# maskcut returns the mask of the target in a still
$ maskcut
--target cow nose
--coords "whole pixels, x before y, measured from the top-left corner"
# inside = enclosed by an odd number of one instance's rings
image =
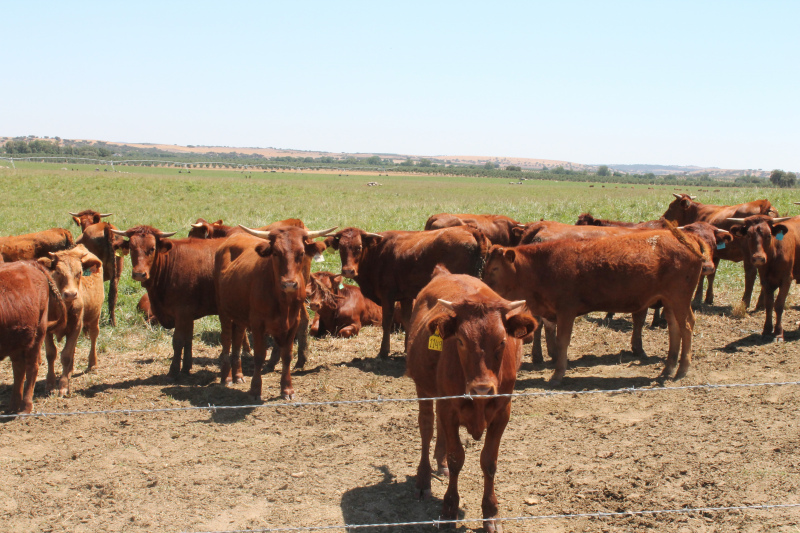
[[[341,272],[343,276],[351,279],[354,278],[356,274],[355,269],[348,267],[343,267]]]
[[[763,266],[766,262],[766,258],[765,256],[760,254],[757,254],[752,256],[752,263],[756,266]]]
[[[136,281],[146,281],[147,279],[147,274],[146,272],[138,271],[133,271],[132,274],[132,278]]]
[[[310,302],[309,304],[309,308],[314,311],[316,312],[317,311],[320,309],[320,304],[317,302]]]
[[[281,284],[282,289],[287,292],[297,290],[298,286],[298,282],[291,280],[293,281],[282,281]]]
[[[482,385],[474,385],[469,388],[469,396],[482,396],[491,395],[495,394],[495,388],[490,385],[486,385],[480,384]]]
[[[702,269],[702,274],[705,275],[710,275],[714,273],[715,272],[715,268],[713,263],[708,262],[703,264]]]
[[[71,290],[69,291],[64,291],[62,292],[62,296],[65,301],[73,301],[77,296],[77,291]]]

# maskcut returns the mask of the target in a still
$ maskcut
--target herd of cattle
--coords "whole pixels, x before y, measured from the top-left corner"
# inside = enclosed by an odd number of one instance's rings
[[[416,486],[421,497],[430,492],[431,467],[428,455],[434,424],[433,397],[467,395],[472,399],[437,401],[437,439],[434,455],[440,470],[448,470],[454,482],[464,461],[457,428],[464,425],[475,439],[488,432],[481,463],[485,478],[483,514],[491,531],[498,508],[492,485],[499,443],[510,414],[510,399],[494,395],[513,392],[523,343],[533,339],[533,360],[542,360],[541,329],[556,367],[550,383],[559,384],[567,370],[567,353],[575,317],[591,312],[633,313],[633,353],[644,356],[641,334],[648,308],[664,309],[670,344],[662,377],[682,378],[690,368],[694,315],[691,302],[703,300],[703,277],[709,278],[705,301],[712,304],[714,271],[721,259],[744,263],[745,279],[744,306],[749,306],[756,273],[763,289],[758,303],[767,310],[763,334],[783,339],[782,314],[791,282],[800,278],[800,217],[780,217],[767,199],[731,206],[703,205],[687,194],[677,194],[660,220],[638,223],[599,220],[586,213],[573,225],[544,221],[522,224],[503,215],[438,214],[429,218],[423,231],[388,231],[373,234],[358,228],[310,230],[299,219],[288,219],[259,228],[232,227],[199,219],[183,240],[145,224],[123,231],[101,219],[112,215],[89,210],[71,214],[83,233],[74,243],[69,231],[58,228],[27,235],[0,238],[0,358],[11,358],[14,379],[9,410],[30,413],[43,342],[48,363],[47,391],[68,394],[77,339],[82,330],[90,336],[89,369],[97,364],[95,352],[105,281],[109,281],[108,315],[114,326],[117,288],[125,254],[130,256],[133,278],[147,290],[139,305],[151,321],[173,329],[173,355],[169,374],[174,379],[192,370],[193,321],[205,316],[218,314],[221,324],[221,383],[244,382],[241,354],[249,350],[248,329],[251,333],[254,366],[249,393],[259,400],[262,393],[262,371],[282,362],[281,395],[293,398],[290,368],[293,344],[298,341],[296,368],[306,364],[309,321],[306,301],[315,314],[310,334],[357,335],[363,325],[381,323],[383,334],[378,357],[389,355],[391,331],[398,321],[406,332],[407,374],[414,380],[420,400],[419,422],[423,445]],[[328,247],[340,253],[341,273],[311,272],[311,264]],[[444,499],[443,518],[455,518],[459,504],[456,483],[451,483]],[[55,376],[56,340],[65,337],[60,379]],[[355,280],[359,287],[343,284],[343,277]],[[265,356],[270,342],[274,347],[269,361]]]

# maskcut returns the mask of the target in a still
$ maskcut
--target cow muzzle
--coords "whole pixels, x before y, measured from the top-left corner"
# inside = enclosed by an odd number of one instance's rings
[[[756,266],[762,266],[766,264],[766,256],[761,254],[754,254],[751,259],[752,260],[752,264]]]
[[[710,275],[714,273],[715,271],[715,267],[713,262],[704,262],[702,266],[702,270],[701,271],[703,275]]]
[[[133,271],[132,274],[132,279],[136,281],[142,282],[147,281],[148,277],[148,273],[147,272],[139,271]]]
[[[296,292],[299,286],[296,280],[281,280],[281,289],[285,292]]]
[[[347,278],[352,279],[354,279],[357,274],[356,270],[354,268],[350,267],[343,267],[341,271],[342,275]]]
[[[69,302],[73,301],[77,298],[78,292],[75,290],[68,290],[62,292],[62,297],[64,301]]]
[[[467,394],[471,396],[484,396],[493,395],[497,394],[497,389],[496,384],[492,383],[482,382],[472,382],[467,388]]]

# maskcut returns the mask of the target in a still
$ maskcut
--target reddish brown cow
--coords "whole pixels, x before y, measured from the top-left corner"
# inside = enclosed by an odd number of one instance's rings
[[[10,262],[24,260],[33,260],[45,256],[50,252],[55,252],[71,248],[75,245],[72,235],[68,230],[61,228],[54,228],[44,231],[16,236],[0,237],[0,254],[5,262]]]
[[[0,264],[0,360],[9,357],[13,368],[13,386],[10,400],[9,411],[16,413],[31,413],[34,388],[38,371],[42,343],[48,329],[59,331],[66,325],[66,311],[60,292],[47,271],[36,262],[25,261]]]
[[[478,441],[486,430],[486,438],[480,461],[484,477],[482,508],[485,528],[489,531],[501,531],[501,525],[496,521],[498,509],[494,486],[500,442],[511,413],[511,399],[507,397],[482,398],[487,395],[512,394],[521,360],[522,341],[536,326],[536,320],[524,309],[525,301],[510,302],[505,300],[479,280],[467,275],[452,275],[443,268],[437,268],[433,278],[420,292],[414,306],[409,333],[407,375],[414,380],[419,400],[419,425],[422,444],[421,457],[417,472],[416,491],[418,497],[431,496],[431,481],[430,444],[434,430],[434,402],[425,398],[470,395],[471,399],[436,400],[437,440],[434,454],[441,471],[449,470],[449,484],[443,500],[442,519],[456,519],[459,507],[458,477],[464,463],[465,453],[459,435],[459,426],[465,426],[469,434]],[[441,347],[429,344],[435,333],[440,335]]]
[[[342,275],[338,275],[330,272],[317,272],[312,274],[306,289],[309,306],[316,314],[309,331],[312,336],[319,337],[329,333],[335,336],[347,338],[358,334],[362,326],[373,325],[378,325],[382,323],[382,312],[381,307],[363,296],[359,288],[352,285],[344,284]]]
[[[323,236],[337,228],[315,232],[291,226],[283,226],[270,231],[260,231],[244,228],[253,235],[234,235],[225,240],[216,253],[214,275],[221,327],[222,353],[220,357],[222,383],[243,382],[240,354],[241,346],[247,327],[253,332],[254,370],[249,393],[257,399],[261,399],[262,389],[261,373],[266,357],[265,335],[272,336],[279,352],[282,364],[281,391],[284,398],[291,399],[294,394],[291,382],[290,368],[292,345],[303,314],[307,279],[305,275],[313,256],[325,250],[325,244],[313,242],[314,238]]]
[[[706,222],[729,232],[733,223],[727,220],[732,217],[743,218],[756,215],[778,216],[778,212],[773,208],[768,200],[758,200],[746,203],[728,206],[706,205],[695,201],[693,196],[673,193],[676,199],[671,202],[663,216],[667,220],[677,222],[680,227],[699,221]],[[743,244],[735,243],[715,252],[715,267],[722,258],[734,262],[742,262],[747,253]],[[749,307],[756,275],[756,270],[749,261],[744,261],[745,281],[745,287],[742,301],[746,309]],[[704,303],[709,305],[713,304],[713,283],[714,277],[710,275]],[[698,284],[695,300],[699,303],[702,293],[702,276]]]
[[[82,331],[90,337],[87,372],[97,367],[96,342],[99,332],[99,324],[104,295],[102,263],[82,245],[78,245],[70,250],[53,253],[38,260],[41,265],[48,269],[59,290],[65,303],[67,312],[67,323],[65,328],[58,333],[59,341],[66,335],[66,341],[61,353],[62,374],[58,382],[58,392],[61,397],[70,393],[70,381],[73,371],[76,344]],[[56,389],[55,362],[57,348],[54,340],[55,332],[49,332],[45,340],[45,349],[48,365],[46,388],[48,393]]]
[[[129,251],[132,265],[132,279],[140,282],[147,291],[152,311],[160,324],[166,328],[175,328],[172,341],[174,354],[169,372],[171,379],[177,379],[180,371],[189,375],[192,365],[192,341],[194,320],[217,313],[217,307],[213,276],[214,255],[221,241],[217,240],[185,239],[167,239],[176,232],[166,233],[149,226],[137,226],[126,231],[113,230],[116,234],[128,238],[120,246]],[[181,356],[183,356],[183,365],[181,369]]]
[[[75,243],[84,245],[88,251],[94,255],[103,263],[103,281],[109,281],[108,303],[109,321],[112,326],[116,326],[116,319],[115,310],[118,297],[118,286],[120,277],[124,267],[124,255],[125,251],[122,247],[124,239],[114,233],[116,226],[105,222],[99,222],[86,227]],[[111,214],[101,215],[98,212],[97,216],[107,216]]]
[[[425,227],[425,231],[465,225],[474,227],[482,231],[492,244],[498,244],[506,246],[512,245],[512,229],[518,225],[518,222],[504,215],[496,215],[486,214],[482,215],[466,214],[457,214],[442,213],[431,216],[426,222]]]
[[[615,221],[603,219],[596,219],[589,213],[583,213],[577,219],[576,226],[587,225],[605,227],[609,226],[620,227],[624,227],[644,229],[663,229],[663,223],[659,220],[646,221],[637,223],[621,221]]]
[[[691,307],[692,293],[704,265],[710,265],[711,252],[702,240],[673,228],[669,230],[641,230],[625,235],[610,236],[603,239],[565,239],[512,248],[492,247],[484,278],[488,285],[506,298],[525,299],[533,313],[557,324],[557,351],[556,368],[550,382],[559,384],[566,372],[568,347],[575,317],[593,311],[640,313],[660,300],[664,306],[669,329],[669,352],[662,376],[669,377],[675,369],[680,349],[680,361],[675,378],[681,378],[688,372],[691,360],[691,346],[694,317]]]
[[[782,325],[782,318],[786,299],[788,295],[792,280],[800,280],[800,217],[773,218],[765,215],[758,215],[745,218],[733,218],[728,220],[733,224],[730,231],[743,239],[748,252],[747,262],[751,263],[757,268],[764,295],[766,316],[762,335],[773,335],[778,340],[784,340],[784,331]],[[772,318],[773,306],[775,311],[775,320],[774,329]],[[777,300],[773,295],[778,288]]]
[[[137,310],[143,314],[145,322],[153,326],[158,325],[159,323],[157,317],[153,314],[150,303],[149,297],[146,292],[140,299],[137,305]]]
[[[84,210],[78,213],[69,212],[76,224],[84,231],[90,226],[102,222],[102,218],[108,217],[113,215],[113,213],[108,213],[102,214],[93,210]]]
[[[394,307],[397,300],[401,302],[404,329],[408,331],[412,303],[417,294],[429,281],[436,264],[441,263],[452,272],[479,276],[487,254],[490,243],[481,231],[468,226],[458,226],[439,230],[423,231],[390,231],[379,233],[369,233],[357,228],[347,228],[326,239],[326,244],[339,252],[342,265],[342,275],[355,280],[366,297],[381,305],[383,334],[379,357],[388,357]]]
[[[189,232],[188,237],[193,238],[225,238],[236,233],[245,233],[245,231],[238,226],[229,226],[223,225],[221,219],[215,222],[211,223],[202,218],[198,218],[196,223],[192,224],[192,228]],[[281,226],[293,226],[306,228],[302,220],[293,218],[275,222],[267,226],[255,229],[266,231]]]

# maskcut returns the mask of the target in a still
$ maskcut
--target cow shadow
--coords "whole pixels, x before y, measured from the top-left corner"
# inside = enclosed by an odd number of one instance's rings
[[[746,347],[765,346],[776,342],[772,335],[765,336],[758,333],[751,333],[751,334],[731,342],[720,348],[720,351],[727,353],[735,353]],[[790,342],[800,340],[800,328],[793,331],[788,331],[784,330],[784,342]]]
[[[526,390],[530,388],[539,389],[544,389],[544,391],[577,392],[588,390],[614,390],[619,389],[642,388],[663,385],[663,380],[657,377],[638,376],[628,377],[583,376],[570,374],[569,370],[558,387],[551,386],[548,381],[548,377],[533,377],[516,380],[515,390]]]
[[[383,474],[383,480],[373,485],[351,489],[343,494],[341,500],[341,508],[344,521],[349,527],[345,529],[350,533],[358,533],[365,530],[354,526],[367,524],[420,522],[436,520],[439,516],[442,506],[442,500],[434,497],[420,501],[415,498],[415,477],[405,476],[405,481],[399,481],[391,472],[388,466],[375,467]],[[405,526],[401,531],[432,531],[434,526]],[[398,531],[396,527],[369,528],[369,531],[377,531],[391,533]],[[464,519],[464,512],[459,509],[459,518]]]
[[[207,330],[201,332],[200,337],[200,341],[204,344],[213,347],[217,347],[221,346],[221,332],[213,330],[209,331]]]
[[[375,357],[365,358],[356,357],[349,362],[340,363],[335,366],[344,366],[357,369],[367,373],[371,373],[379,376],[399,378],[405,375],[406,367],[406,361],[405,354],[401,352],[395,352],[386,358],[379,358]]]
[[[238,422],[244,419],[256,409],[253,405],[262,403],[254,400],[247,391],[221,385],[201,387],[194,387],[174,385],[162,389],[162,393],[177,401],[186,402],[196,407],[231,406],[250,406],[227,409],[210,409],[211,422],[225,424]]]

